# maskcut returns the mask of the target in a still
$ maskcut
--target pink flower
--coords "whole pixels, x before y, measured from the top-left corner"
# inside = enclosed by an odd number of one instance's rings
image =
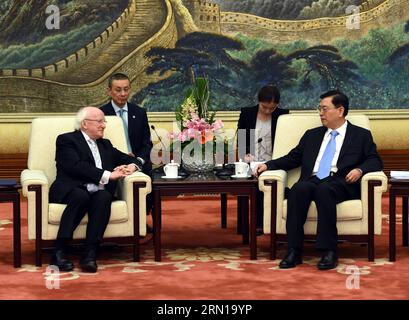
[[[222,128],[223,128],[224,125],[222,121],[220,120],[216,120],[213,124],[213,130],[217,131],[218,130]]]
[[[178,134],[178,140],[182,142],[185,142],[186,140],[186,130],[183,131]]]

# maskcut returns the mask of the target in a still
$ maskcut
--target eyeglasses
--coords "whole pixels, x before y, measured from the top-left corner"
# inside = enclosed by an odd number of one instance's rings
[[[89,121],[97,122],[98,125],[106,124],[108,122],[104,119],[99,120],[93,119],[83,119]]]
[[[337,109],[336,107],[334,108],[323,106],[324,107],[318,106],[317,108],[318,112],[322,112],[325,113],[329,110],[333,109]]]

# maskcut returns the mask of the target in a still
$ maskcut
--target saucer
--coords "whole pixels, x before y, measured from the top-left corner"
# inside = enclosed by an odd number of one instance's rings
[[[163,176],[160,178],[165,179],[178,179],[182,178],[182,176],[172,177]]]
[[[232,177],[230,178],[237,179],[245,179],[253,177],[251,175],[243,176],[236,176],[235,174],[230,176]]]

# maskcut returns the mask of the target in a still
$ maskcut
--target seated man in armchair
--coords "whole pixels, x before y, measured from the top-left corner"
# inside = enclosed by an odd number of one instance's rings
[[[257,176],[267,170],[274,170],[281,169],[287,171],[301,166],[301,175],[299,181],[293,185],[288,195],[286,229],[288,237],[288,250],[286,256],[279,264],[279,268],[293,268],[298,264],[302,263],[302,253],[304,234],[304,226],[311,201],[315,202],[318,214],[316,248],[324,253],[317,266],[321,270],[334,269],[338,264],[337,249],[337,242],[338,238],[336,205],[341,202],[360,198],[361,178],[366,173],[382,170],[383,165],[378,153],[370,131],[352,124],[345,119],[349,108],[349,100],[347,96],[335,89],[322,95],[318,110],[323,126],[311,129],[305,132],[298,145],[285,156],[259,165],[256,170]]]
[[[88,220],[86,235],[86,252],[80,263],[81,269],[86,272],[97,272],[96,258],[98,246],[102,239],[110,218],[111,204],[118,180],[136,171],[140,171],[142,166],[140,161],[114,148],[109,140],[103,139],[104,130],[106,126],[104,113],[96,107],[85,107],[78,112],[76,118],[76,131],[58,135],[56,142],[56,162],[57,172],[56,179],[50,188],[49,196],[50,202],[66,204],[67,206],[63,212],[56,241],[56,247],[50,263],[57,266],[60,271],[71,271],[74,267],[73,263],[65,258],[66,246],[73,236],[74,231],[87,212]]]

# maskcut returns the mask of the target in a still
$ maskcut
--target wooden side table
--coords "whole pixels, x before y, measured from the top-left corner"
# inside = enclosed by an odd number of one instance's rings
[[[408,208],[409,186],[409,179],[397,179],[391,178],[389,181],[390,188],[389,191],[389,261],[396,261],[396,197],[402,197],[402,238],[403,246],[408,246]]]
[[[0,202],[2,203],[13,202],[13,241],[14,263],[14,267],[17,268],[21,267],[21,240],[20,217],[20,198],[19,189],[21,189],[21,185],[17,183],[13,185],[0,185]]]

